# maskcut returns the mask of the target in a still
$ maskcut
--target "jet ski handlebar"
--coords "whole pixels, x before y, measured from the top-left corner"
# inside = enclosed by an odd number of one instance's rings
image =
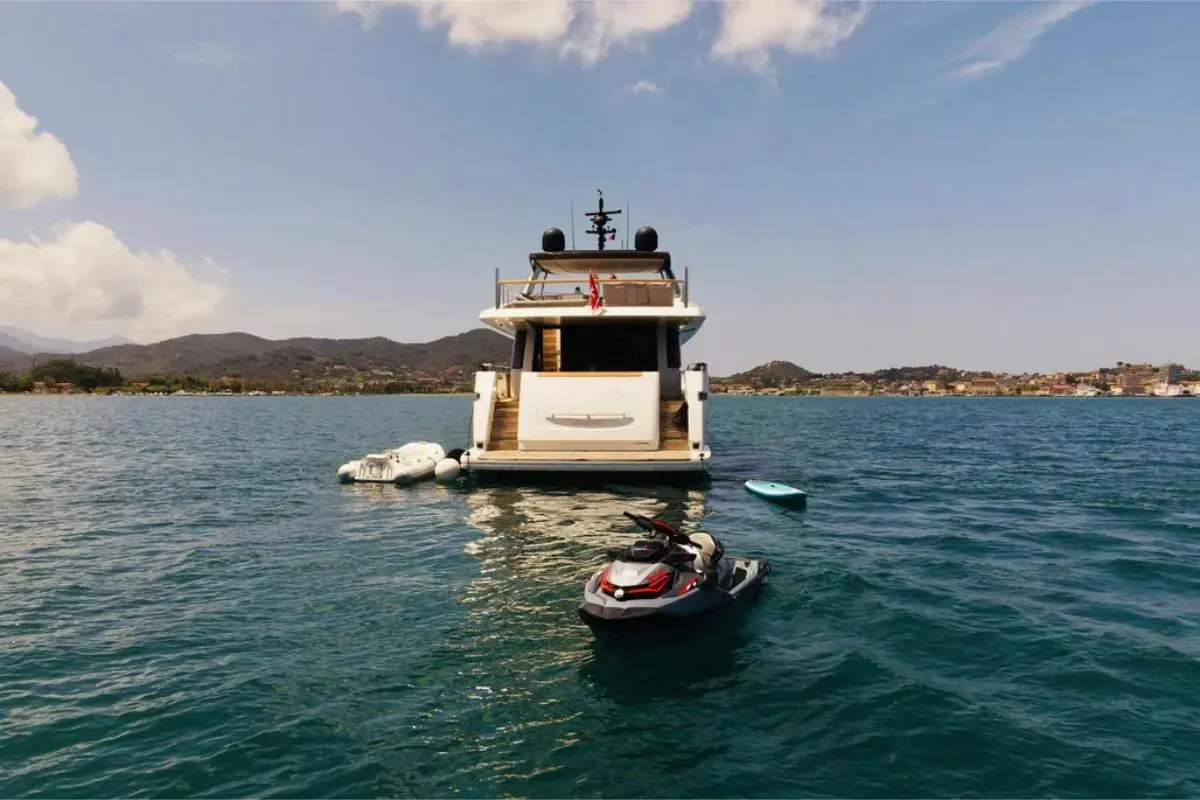
[[[691,544],[689,537],[668,523],[660,519],[653,519],[626,511],[624,515],[644,530],[659,533],[666,536],[671,541],[684,544]]]

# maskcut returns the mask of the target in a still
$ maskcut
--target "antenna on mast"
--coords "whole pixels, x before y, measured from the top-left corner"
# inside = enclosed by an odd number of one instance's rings
[[[598,211],[585,212],[585,216],[589,217],[592,221],[594,227],[586,233],[597,236],[599,250],[604,251],[606,239],[610,237],[615,240],[616,229],[608,226],[611,216],[622,213],[620,209],[605,212],[602,190],[598,189],[599,198]]]

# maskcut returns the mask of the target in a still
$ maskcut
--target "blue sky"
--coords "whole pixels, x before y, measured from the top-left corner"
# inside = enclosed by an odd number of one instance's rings
[[[545,226],[568,226],[570,202],[582,213],[600,188],[638,224],[653,224],[678,264],[691,266],[693,293],[710,317],[686,354],[723,374],[781,357],[822,372],[938,362],[974,369],[1082,369],[1119,360],[1200,363],[1199,268],[1200,6],[1190,3],[878,2],[866,5],[783,2],[443,2],[439,3],[0,3],[0,309],[0,321],[51,335],[97,338],[120,332],[143,342],[181,333],[242,330],[262,335],[382,336],[420,342],[477,326],[477,313],[490,302],[493,267],[520,278]]]

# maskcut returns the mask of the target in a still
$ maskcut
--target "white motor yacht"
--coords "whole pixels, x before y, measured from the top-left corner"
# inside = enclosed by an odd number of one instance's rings
[[[471,445],[459,460],[468,473],[620,473],[624,475],[705,474],[712,456],[705,436],[709,399],[709,377],[705,363],[683,365],[682,348],[702,326],[706,315],[690,297],[688,271],[678,278],[669,252],[658,250],[658,233],[650,226],[636,230],[633,250],[605,250],[605,242],[617,233],[608,224],[620,210],[605,211],[602,195],[598,211],[588,212],[599,247],[594,250],[567,250],[564,231],[551,227],[542,234],[542,251],[529,254],[530,272],[525,279],[502,280],[496,270],[494,305],[481,313],[479,320],[513,339],[511,362],[506,365],[485,364],[475,376]]]

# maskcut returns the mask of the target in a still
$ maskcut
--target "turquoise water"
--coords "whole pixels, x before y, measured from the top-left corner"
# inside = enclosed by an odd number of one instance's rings
[[[575,492],[529,488],[355,487],[335,483],[336,466],[364,452],[423,438],[461,447],[468,432],[466,398],[9,398],[0,405],[0,796],[696,796],[1197,796],[1200,779],[1200,400],[715,398],[715,480],[708,490],[604,487]],[[628,533],[626,508],[704,527],[722,537],[730,553],[768,556],[776,570],[759,603],[696,637],[632,651],[600,647],[574,615],[583,580]],[[749,494],[737,481],[751,476],[780,480],[810,491],[807,510],[782,509]]]

